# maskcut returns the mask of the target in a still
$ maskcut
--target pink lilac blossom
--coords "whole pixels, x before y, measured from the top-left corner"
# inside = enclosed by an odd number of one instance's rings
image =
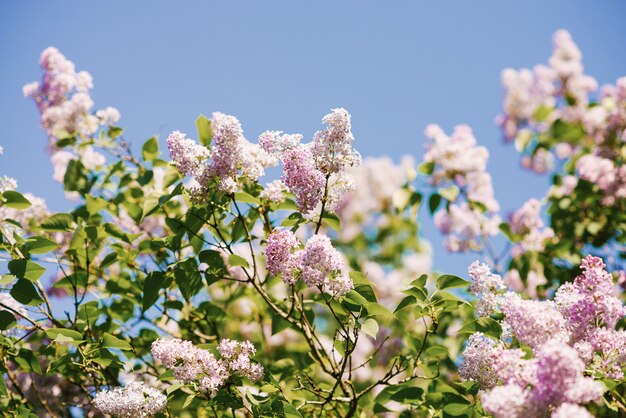
[[[170,154],[170,156],[175,163],[176,167],[181,174],[188,176],[196,176],[200,174],[206,161],[210,155],[210,151],[205,147],[186,137],[185,134],[179,131],[173,131],[168,137],[166,141]]]
[[[218,390],[234,375],[248,378],[253,381],[259,380],[263,374],[263,369],[260,365],[252,363],[249,357],[257,351],[249,341],[241,342],[225,339],[221,341],[217,351],[222,355],[219,359],[208,350],[195,347],[191,342],[178,339],[160,339],[153,342],[151,350],[153,357],[167,368],[173,371],[174,377],[184,383],[196,383],[200,390],[208,392],[211,396],[215,396]]]
[[[340,233],[342,239],[349,239],[362,231],[364,225],[372,225],[376,222],[380,222],[379,213],[392,210],[394,206],[394,197],[401,193],[403,185],[415,178],[414,159],[409,156],[404,156],[398,164],[388,157],[370,158],[364,159],[362,165],[347,170],[354,180],[354,189],[343,194],[338,203],[336,212],[340,219],[342,227]]]
[[[463,252],[469,250],[480,250],[484,239],[497,234],[500,219],[496,212],[500,209],[497,201],[495,200],[491,176],[485,171],[489,154],[486,148],[478,145],[470,127],[466,125],[455,126],[453,133],[449,137],[438,125],[429,125],[425,131],[425,136],[430,140],[426,145],[427,150],[424,156],[424,163],[434,164],[430,182],[435,186],[456,185],[461,191],[461,196],[465,196],[469,202],[477,204],[472,206],[467,202],[453,202],[446,211],[438,211],[434,220],[438,228],[443,234],[447,235],[446,246],[450,252]]]
[[[579,412],[585,417],[585,410],[577,405],[600,401],[606,389],[602,383],[590,376],[607,377],[617,380],[623,380],[623,366],[626,362],[626,330],[615,330],[616,322],[626,315],[626,309],[614,295],[613,276],[604,270],[605,266],[601,258],[588,256],[580,263],[583,271],[573,282],[562,285],[556,293],[554,301],[523,300],[519,297],[504,297],[501,305],[504,316],[501,325],[510,327],[512,340],[503,337],[500,341],[491,340],[480,333],[470,336],[460,368],[462,378],[479,382],[484,391],[481,396],[484,409],[496,417],[542,417],[561,408]],[[469,269],[475,281],[474,293],[499,296],[490,289],[499,289],[500,285],[494,285],[490,270],[484,265],[475,262]],[[529,359],[523,350],[509,347],[515,341],[528,345],[531,350]],[[513,392],[520,402],[512,403],[508,396]]]
[[[489,391],[481,394],[481,402],[484,410],[496,418],[521,418],[523,417],[530,418],[526,410],[526,405],[528,401],[528,391],[517,385],[511,384],[496,387]]]
[[[468,250],[479,250],[482,246],[482,239],[497,235],[499,231],[500,217],[496,215],[490,216],[482,212],[477,208],[471,208],[467,202],[458,203],[449,205],[448,211],[439,211],[435,214],[434,219],[435,224],[442,233],[447,236],[445,243],[448,250],[452,252],[464,252]]]
[[[621,199],[626,197],[626,167],[623,166],[617,167],[612,160],[589,154],[583,156],[577,161],[576,168],[581,178],[595,184],[604,192],[605,196],[602,202],[608,205],[613,205],[617,199]]]
[[[347,110],[340,108],[334,109],[322,119],[323,123],[327,125],[327,129],[317,132],[314,136],[312,143],[312,153],[318,168],[327,175],[331,173],[340,173],[348,167],[354,167],[360,165],[361,161],[361,156],[352,146],[354,139],[351,129],[351,117]]]
[[[520,236],[521,240],[519,244],[520,250],[519,252],[523,253],[531,251],[535,252],[542,251],[545,247],[545,242],[554,236],[554,232],[551,228],[547,227],[541,218],[541,203],[535,199],[530,199],[519,209],[510,215],[510,224],[512,232]]]
[[[593,415],[584,408],[576,404],[570,403],[562,403],[550,416],[550,418],[593,418]]]
[[[554,303],[550,301],[524,300],[520,298],[511,298],[502,307],[502,312],[506,315],[506,319],[514,336],[521,342],[528,345],[533,349],[537,349],[547,341],[551,339],[557,339],[561,341],[569,341],[569,335],[566,328],[567,322]]]
[[[301,245],[298,239],[290,230],[284,229],[275,229],[270,235],[267,240],[266,254],[267,262],[267,268],[270,273],[275,276],[280,276],[284,282],[292,284],[296,282],[295,270],[299,268],[298,258],[294,253]]]
[[[269,202],[277,204],[284,202],[286,198],[285,194],[288,190],[285,184],[280,180],[276,180],[267,184],[260,194],[260,198]]]
[[[100,112],[100,116],[91,114],[93,103],[89,95],[89,91],[94,85],[90,74],[84,71],[76,72],[74,64],[70,61],[56,48],[48,47],[41,53],[40,64],[44,72],[42,83],[30,83],[24,86],[23,90],[24,96],[33,98],[41,114],[41,125],[54,142],[57,137],[66,133],[72,134],[77,133],[84,136],[91,136],[96,132],[100,125],[119,120],[119,113],[116,109],[109,107]]]
[[[268,153],[277,157],[282,156],[287,150],[292,149],[299,145],[302,139],[302,135],[298,134],[285,134],[281,131],[266,131],[259,135],[258,142],[262,149]]]
[[[497,386],[500,380],[495,364],[503,349],[502,343],[484,335],[483,333],[478,332],[471,335],[467,341],[465,349],[462,354],[463,360],[459,367],[459,374],[463,379],[477,382],[481,389],[488,389]]]
[[[92,401],[95,408],[103,414],[113,415],[122,418],[140,418],[152,416],[164,410],[167,405],[167,397],[156,389],[145,386],[143,382],[137,381],[133,381],[124,386],[98,392]]]
[[[314,209],[320,203],[323,196],[326,180],[325,176],[316,166],[310,146],[306,145],[298,145],[298,146],[285,152],[282,157],[283,165],[283,171],[282,180],[289,189],[295,196],[299,211],[306,214]]]
[[[308,285],[312,287],[321,287],[327,284],[340,295],[347,293],[352,287],[352,282],[343,276],[344,262],[342,254],[333,247],[329,237],[325,235],[316,234],[307,241],[304,250],[300,252],[301,274],[301,279]]]
[[[554,155],[549,151],[543,148],[539,148],[530,156],[523,156],[521,162],[522,167],[523,167],[538,174],[542,174],[548,172],[554,168]]]

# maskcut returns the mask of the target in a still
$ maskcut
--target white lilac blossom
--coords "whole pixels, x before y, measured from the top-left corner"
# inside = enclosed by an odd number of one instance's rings
[[[167,368],[173,371],[174,377],[184,383],[194,383],[198,388],[211,396],[215,396],[220,388],[233,376],[245,377],[252,381],[257,381],[263,377],[263,367],[252,362],[250,358],[256,351],[254,347],[249,341],[241,342],[226,339],[222,340],[218,348],[221,358],[218,358],[208,350],[196,347],[189,341],[177,339],[157,339],[152,345],[151,350],[153,357]]]
[[[122,418],[140,418],[152,416],[164,410],[167,404],[167,397],[156,389],[145,386],[143,382],[137,381],[133,381],[124,386],[102,391],[96,394],[92,402],[95,408],[103,414],[113,415]]]
[[[260,194],[260,198],[272,203],[278,204],[284,202],[286,198],[285,194],[288,190],[285,184],[280,180],[274,180],[266,185]]]
[[[614,329],[618,320],[626,315],[626,309],[619,299],[612,295],[614,287],[613,276],[604,270],[604,264],[600,258],[587,256],[581,264],[583,271],[573,282],[562,285],[556,293],[554,301],[523,300],[518,296],[512,297],[503,292],[499,278],[491,273],[487,266],[475,262],[469,269],[475,282],[469,290],[480,296],[500,297],[500,311],[504,316],[502,324],[510,328],[510,337],[496,340],[477,332],[471,336],[463,353],[459,372],[463,378],[477,382],[482,390],[481,398],[484,409],[495,417],[544,417],[554,411],[553,416],[561,417],[567,411],[588,417],[582,405],[600,400],[606,388],[600,381],[590,376],[607,377],[618,380],[624,379],[622,369],[626,361],[626,331]],[[522,343],[530,348],[530,354],[510,346],[515,342]]]

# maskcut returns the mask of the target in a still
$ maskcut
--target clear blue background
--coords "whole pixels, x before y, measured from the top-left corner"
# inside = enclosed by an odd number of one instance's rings
[[[125,135],[136,147],[154,133],[163,139],[174,128],[195,135],[194,120],[200,114],[218,110],[238,116],[250,140],[267,128],[301,133],[308,137],[321,127],[320,118],[333,107],[346,107],[352,114],[356,145],[364,156],[389,155],[397,159],[406,152],[420,158],[423,152],[423,128],[429,123],[440,123],[447,132],[457,123],[470,123],[479,141],[491,151],[489,168],[494,178],[496,194],[506,213],[522,204],[527,198],[543,196],[548,180],[522,171],[514,147],[504,145],[494,119],[501,107],[500,71],[506,67],[528,67],[546,61],[551,51],[551,34],[561,27],[569,30],[583,52],[585,68],[603,84],[626,74],[626,1],[451,1],[445,2],[297,1],[167,1],[46,2],[21,0],[0,2],[0,144],[6,151],[0,158],[0,173],[18,178],[20,189],[44,197],[53,210],[68,209],[59,185],[51,179],[52,169],[45,151],[46,137],[39,127],[35,105],[22,97],[21,86],[27,82],[41,79],[38,57],[43,48],[56,45],[79,69],[90,71],[96,83],[92,94],[98,108],[113,105],[121,111]],[[434,244],[436,268],[461,275],[475,255],[447,256],[429,217],[423,214],[424,235]]]

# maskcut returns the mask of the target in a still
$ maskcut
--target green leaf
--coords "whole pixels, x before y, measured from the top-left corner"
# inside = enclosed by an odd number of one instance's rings
[[[417,299],[414,295],[409,295],[402,299],[402,300],[395,309],[394,312],[395,313],[408,306],[409,306],[413,305],[417,303]]]
[[[468,286],[472,283],[459,277],[454,275],[442,275],[437,278],[436,283],[438,289],[446,289],[460,287],[464,287]]]
[[[421,163],[418,167],[418,172],[425,175],[431,175],[433,172],[435,167],[435,163],[431,161],[432,162],[425,162]]]
[[[377,322],[372,318],[367,318],[369,319],[365,320],[361,327],[361,330],[366,334],[370,336],[375,339],[379,330],[379,326]]]
[[[110,334],[105,332],[103,336],[102,343],[102,348],[115,348],[123,350],[131,351],[132,349],[131,345],[125,341],[118,338]]]
[[[144,161],[151,161],[158,157],[159,153],[159,144],[157,138],[153,136],[147,140],[144,144],[142,148],[142,156]]]
[[[24,248],[28,253],[33,254],[42,254],[47,253],[57,248],[58,244],[51,240],[47,238],[40,236],[33,236],[28,238],[24,244]]]
[[[1,305],[0,308],[0,331],[8,330],[12,328],[16,323],[16,318],[11,311],[6,310]]]
[[[508,240],[512,242],[516,242],[514,238],[514,234],[509,223],[503,222],[499,225],[499,230],[503,233]]]
[[[201,274],[197,271],[188,271],[177,269],[174,274],[175,281],[179,288],[183,296],[187,302],[202,289],[202,278]]]
[[[477,332],[481,332],[486,335],[499,339],[501,335],[502,331],[501,324],[497,321],[491,318],[487,317],[481,317],[463,326],[459,331],[460,334],[472,334]]]
[[[27,199],[20,193],[16,191],[12,190],[7,190],[2,195],[4,201],[3,206],[16,209],[26,209],[31,206],[31,202]]]
[[[426,274],[421,274],[419,278],[411,282],[410,285],[419,289],[423,289],[425,287],[428,277],[428,275]]]
[[[429,209],[431,216],[436,211],[440,204],[442,199],[442,196],[436,193],[434,193],[430,196],[429,201]]]
[[[228,257],[228,261],[231,266],[236,267],[242,267],[247,268],[249,267],[249,263],[242,257],[238,255],[234,254],[230,254]]]
[[[75,341],[79,341],[83,340],[83,335],[79,332],[74,330],[62,328],[50,328],[45,331],[49,338],[53,339],[57,339],[58,336],[61,335]]]
[[[443,408],[443,412],[449,416],[459,417],[464,416],[468,417],[472,415],[473,410],[471,405],[467,404],[457,403],[447,403]]]
[[[66,213],[57,213],[47,218],[41,225],[44,230],[53,231],[74,231],[74,221],[72,216]]]
[[[105,223],[104,225],[104,229],[106,233],[115,238],[117,238],[125,242],[130,244],[131,242],[127,234],[118,226],[112,223]]]
[[[198,139],[201,144],[209,148],[211,142],[212,136],[211,122],[207,117],[202,114],[196,119],[195,124],[197,129],[198,135]]]
[[[43,274],[47,270],[38,264],[28,260],[22,259],[18,260],[13,260],[8,263],[9,271],[15,276],[22,279],[27,279],[33,282],[37,281]]]
[[[108,130],[108,136],[112,139],[114,139],[120,136],[123,132],[123,128],[119,127],[111,126]]]
[[[18,279],[16,283],[13,286],[10,292],[11,296],[17,301],[23,304],[31,306],[35,306],[43,303],[43,300],[32,283],[28,280],[24,279]]]
[[[102,198],[95,196],[87,195],[85,198],[85,204],[88,212],[92,215],[97,213],[108,206],[108,202]]]
[[[370,302],[364,305],[368,313],[368,316],[378,316],[386,318],[396,318],[388,309],[381,305],[374,302]]]
[[[260,204],[260,199],[245,192],[235,192],[234,196],[237,201],[240,202],[252,204]]]
[[[455,202],[458,197],[460,192],[459,188],[455,185],[450,185],[449,187],[443,188],[438,189],[439,194],[444,198],[450,202]]]
[[[144,282],[143,293],[143,311],[148,310],[157,301],[159,296],[159,292],[163,285],[164,279],[165,278],[163,273],[158,271],[154,271],[149,273]]]
[[[340,231],[340,222],[339,218],[335,214],[328,212],[325,211],[322,218],[324,223],[334,230],[336,231]]]

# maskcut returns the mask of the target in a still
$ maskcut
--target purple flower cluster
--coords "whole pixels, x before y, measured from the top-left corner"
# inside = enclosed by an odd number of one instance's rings
[[[301,279],[310,287],[324,290],[335,295],[343,296],[353,288],[352,280],[343,272],[345,264],[341,253],[333,247],[329,237],[325,235],[317,234],[310,238],[302,249],[300,242],[290,230],[275,229],[267,240],[266,254],[267,260],[267,268],[270,273],[276,276],[280,275],[284,282],[292,284]]]
[[[168,137],[166,141],[171,157],[180,173],[187,176],[196,176],[202,173],[204,165],[210,154],[209,150],[205,147],[186,137],[187,136],[179,131],[173,131]]]
[[[276,229],[267,237],[266,256],[266,262],[269,273],[275,276],[280,276],[284,282],[291,284],[295,283],[296,279],[294,272],[299,268],[298,258],[295,254],[301,245],[297,237],[289,229]]]
[[[316,167],[310,145],[305,144],[301,144],[285,152],[282,157],[283,165],[283,174],[282,178],[285,184],[288,188],[296,197],[296,203],[300,212],[307,213],[313,210],[320,202],[323,196],[326,180],[324,174]]]
[[[626,362],[626,332],[615,330],[616,322],[626,315],[626,309],[613,294],[614,286],[611,274],[604,270],[605,265],[599,257],[587,256],[582,263],[583,272],[573,282],[560,287],[553,301],[524,300],[514,293],[505,291],[499,277],[492,274],[487,266],[475,262],[468,270],[474,281],[469,291],[480,297],[479,303],[487,304],[490,309],[482,309],[484,314],[503,313],[502,327],[510,330],[512,339],[495,340],[480,333],[473,334],[468,341],[463,356],[460,373],[463,378],[477,382],[482,390],[481,399],[486,411],[496,417],[543,417],[552,412],[558,417],[570,410],[584,417],[586,410],[577,405],[600,400],[605,390],[604,384],[589,376],[588,369],[594,372],[591,376],[604,376],[619,380],[623,378],[622,370]],[[515,344],[530,347],[531,355],[519,348],[515,348]]]
[[[424,156],[424,162],[434,165],[431,177],[431,183],[436,186],[454,185],[462,190],[462,195],[469,201],[464,203],[453,202],[446,211],[439,211],[435,217],[435,222],[440,231],[447,236],[446,247],[453,252],[463,252],[469,250],[480,250],[483,238],[497,235],[500,218],[496,213],[499,209],[499,203],[495,200],[491,176],[485,171],[489,154],[486,148],[478,145],[470,127],[466,125],[455,126],[453,133],[449,136],[437,125],[429,125],[425,131],[425,136],[430,140],[426,145],[427,150]],[[478,203],[482,210],[469,202]]]
[[[626,134],[626,77],[619,78],[614,85],[603,86],[598,93],[598,84],[594,78],[584,74],[581,52],[567,31],[559,30],[553,34],[553,51],[547,65],[538,65],[532,69],[505,69],[502,74],[502,83],[505,88],[504,111],[498,119],[506,138],[515,141],[516,147],[525,154],[521,162],[524,167],[542,174],[553,168],[555,157],[559,159],[569,158],[578,153],[584,155],[578,160],[577,169],[583,179],[596,183],[605,195],[604,204],[614,204],[617,198],[626,198],[626,173],[612,163],[620,151],[615,146],[615,140],[624,139]],[[562,142],[545,141],[542,137],[555,121],[575,124],[585,130],[584,141],[563,139]],[[593,104],[591,99],[593,93],[597,96]],[[589,149],[593,149],[593,154],[589,154]]]
[[[529,251],[536,252],[542,251],[545,247],[545,242],[554,236],[554,232],[551,227],[546,227],[541,217],[541,203],[536,199],[530,199],[519,209],[515,212],[511,214],[509,219],[512,232],[520,237],[520,242],[518,247],[515,252],[518,255]]]
[[[55,180],[62,182],[69,161],[78,157],[86,168],[94,170],[105,163],[105,156],[95,151],[92,146],[83,144],[73,152],[61,151],[56,146],[57,139],[69,135],[77,135],[83,139],[92,138],[99,128],[103,126],[115,125],[120,120],[120,114],[117,109],[110,107],[92,113],[93,103],[88,91],[94,87],[91,75],[85,71],[76,72],[74,63],[69,60],[56,48],[50,47],[41,52],[40,65],[44,72],[42,83],[34,82],[28,84],[23,87],[24,95],[34,100],[41,114],[41,126],[50,138],[50,149],[55,172],[54,176]]]
[[[259,381],[263,375],[263,367],[251,362],[250,358],[256,351],[254,347],[249,341],[241,342],[223,339],[218,347],[221,358],[218,358],[208,350],[196,347],[189,341],[177,339],[159,339],[152,343],[151,350],[153,357],[167,368],[173,371],[174,377],[184,383],[195,383],[199,389],[208,393],[213,397],[231,376],[238,376],[245,377],[253,381]]]
[[[283,164],[282,181],[295,196],[298,209],[305,214],[313,211],[326,196],[326,210],[335,211],[344,193],[354,188],[354,183],[350,175],[346,172],[346,168],[359,166],[362,158],[352,145],[354,139],[351,131],[350,114],[343,108],[335,109],[323,118],[323,122],[327,125],[327,129],[316,133],[311,143],[301,144],[302,135],[288,135],[278,131],[266,131],[259,138],[259,144],[267,152],[280,158]]]
[[[181,174],[193,177],[196,183],[190,190],[193,200],[197,202],[204,201],[209,190],[216,188],[227,193],[234,193],[239,187],[241,179],[257,180],[264,175],[265,168],[277,165],[277,159],[263,149],[257,144],[253,144],[245,139],[241,125],[236,117],[218,112],[212,114],[211,127],[213,136],[211,150],[186,137],[178,131],[171,132],[167,141],[171,157]]]

